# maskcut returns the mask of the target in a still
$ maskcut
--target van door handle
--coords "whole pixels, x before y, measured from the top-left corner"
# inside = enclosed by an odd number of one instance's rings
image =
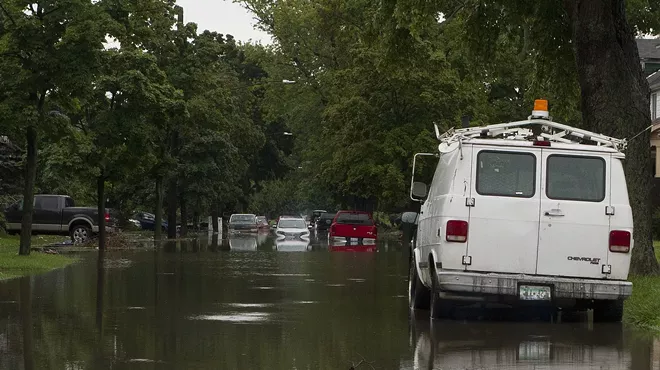
[[[545,216],[556,217],[563,217],[564,215],[564,213],[559,209],[552,209],[548,211],[545,211]]]

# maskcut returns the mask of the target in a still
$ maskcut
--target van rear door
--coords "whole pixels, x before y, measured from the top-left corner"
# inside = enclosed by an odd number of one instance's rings
[[[607,264],[610,226],[610,217],[606,213],[606,207],[610,205],[610,179],[611,155],[607,154],[550,149],[546,148],[543,152],[543,160],[540,225],[537,267],[537,274],[546,275],[591,278],[603,278],[602,265]]]
[[[471,259],[470,264],[465,267],[469,271],[534,274],[536,269],[536,256],[539,237],[540,187],[540,174],[542,153],[540,148],[532,147],[504,147],[480,145],[475,145],[472,153],[471,196],[475,203],[470,209],[468,228],[467,254]]]

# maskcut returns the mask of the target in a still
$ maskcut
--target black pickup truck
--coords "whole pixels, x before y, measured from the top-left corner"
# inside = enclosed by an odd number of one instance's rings
[[[32,231],[36,234],[70,235],[72,240],[76,244],[83,243],[99,232],[97,207],[76,207],[72,198],[65,195],[35,195]],[[6,225],[8,233],[17,233],[21,231],[22,208],[23,200],[11,205],[5,210]],[[106,221],[106,232],[114,232],[114,218],[110,216],[110,211],[106,210],[104,217]]]

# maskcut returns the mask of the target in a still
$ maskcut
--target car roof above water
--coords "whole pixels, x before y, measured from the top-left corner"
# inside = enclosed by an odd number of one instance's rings
[[[256,219],[257,216],[254,214],[232,214],[230,217],[230,221],[235,219],[236,218],[246,218],[248,217]]]

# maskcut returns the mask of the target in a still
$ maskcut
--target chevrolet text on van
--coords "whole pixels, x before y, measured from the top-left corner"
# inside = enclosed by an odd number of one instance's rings
[[[429,308],[432,318],[449,317],[460,305],[495,302],[511,305],[542,304],[567,310],[594,309],[594,321],[621,321],[624,300],[632,294],[632,283],[627,281],[633,245],[633,221],[622,163],[626,141],[575,128],[551,121],[545,100],[536,100],[533,114],[524,121],[451,130],[441,135],[436,125],[436,136],[440,142],[437,153],[417,153],[414,158],[410,194],[412,199],[423,203],[414,222],[416,228],[411,246],[409,282],[409,302],[412,309]],[[423,156],[437,158],[436,171],[429,187],[414,180],[416,162]]]

